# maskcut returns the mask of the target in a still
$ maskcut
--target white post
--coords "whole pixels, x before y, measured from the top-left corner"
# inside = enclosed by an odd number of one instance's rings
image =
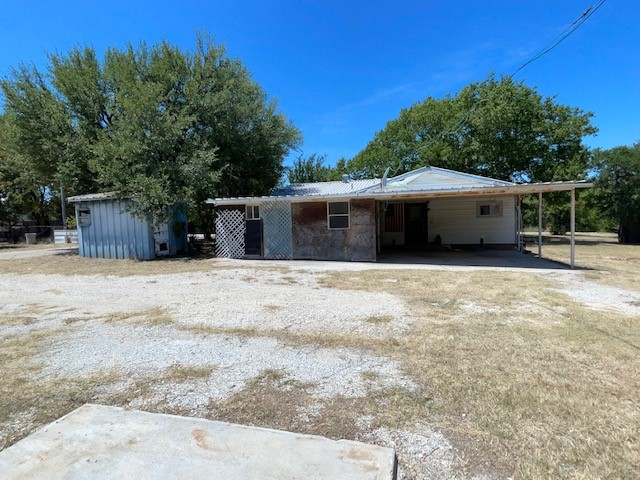
[[[575,189],[571,189],[571,202],[570,225],[570,242],[571,246],[570,251],[570,265],[572,269],[575,268]]]
[[[538,257],[542,259],[542,192],[539,192],[538,201]]]

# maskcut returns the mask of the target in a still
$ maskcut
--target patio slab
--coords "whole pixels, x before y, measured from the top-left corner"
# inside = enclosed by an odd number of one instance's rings
[[[140,480],[153,479],[267,479],[307,479],[394,480],[396,476],[396,458],[393,449],[344,440],[335,441],[322,437],[231,424],[222,422],[129,410],[115,407],[87,404],[39,430],[0,453],[0,471],[5,479],[17,480],[41,478],[78,480],[123,478]]]

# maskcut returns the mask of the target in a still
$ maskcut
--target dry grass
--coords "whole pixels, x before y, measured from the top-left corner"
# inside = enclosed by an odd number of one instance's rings
[[[385,324],[391,322],[395,318],[391,315],[374,315],[366,318],[365,321],[369,323],[376,324]]]
[[[115,323],[122,322],[130,324],[142,324],[152,326],[164,326],[173,323],[173,320],[170,314],[166,308],[159,307],[155,307],[144,310],[125,312],[119,312],[113,313],[103,318],[104,321],[108,323]]]
[[[600,233],[578,233],[576,237],[575,261],[578,268],[589,269],[584,273],[588,279],[616,287],[640,292],[640,245],[624,245],[617,243],[617,235]],[[557,236],[545,234],[543,238],[543,244],[542,251],[543,257],[568,264],[570,256],[569,236]],[[527,246],[534,253],[538,253],[536,244]]]
[[[524,478],[631,478],[640,467],[640,440],[632,433],[640,428],[640,408],[637,394],[640,375],[640,326],[637,319],[587,309],[545,288],[552,287],[543,277],[504,272],[474,272],[460,273],[424,271],[367,271],[352,277],[341,272],[327,276],[324,284],[340,288],[395,292],[404,295],[416,316],[421,317],[410,334],[399,340],[399,347],[377,347],[377,352],[397,359],[420,388],[418,395],[409,396],[404,392],[401,400],[375,416],[383,424],[407,425],[424,419],[447,435],[459,449],[464,460],[463,471],[468,474],[485,473]]]
[[[41,365],[34,361],[34,357],[46,349],[49,342],[70,331],[63,328],[33,331],[19,336],[10,336],[0,339],[0,450],[16,442],[37,428],[53,421],[86,403],[91,402],[119,406],[128,406],[133,399],[145,400],[153,397],[155,385],[171,382],[181,382],[207,378],[213,371],[213,366],[197,367],[175,365],[160,373],[143,377],[131,378],[125,373],[113,370],[100,372],[82,377],[58,377],[50,379],[40,379]],[[177,408],[164,404],[150,406],[149,410],[177,414],[189,414]]]
[[[182,365],[173,365],[163,372],[162,377],[165,381],[175,381],[179,382],[197,379],[205,379],[209,377],[215,369],[215,367],[210,365],[197,367]]]
[[[24,275],[33,274],[88,275],[111,275],[123,277],[132,276],[147,276],[193,272],[205,272],[221,270],[244,270],[248,268],[221,265],[216,263],[216,259],[199,257],[175,258],[146,261],[88,258],[80,257],[76,254],[55,254],[26,258],[0,259],[0,274],[15,274]],[[290,270],[286,267],[271,267],[266,270],[284,273]]]
[[[234,423],[289,430],[300,431],[305,423],[298,412],[311,402],[311,397],[307,391],[309,386],[286,378],[283,372],[275,370],[265,370],[259,376],[248,382],[242,390],[226,400],[219,402],[210,402],[208,409],[210,418],[220,419]]]
[[[264,338],[275,339],[284,345],[292,347],[303,347],[314,346],[318,348],[343,348],[366,349],[375,349],[390,345],[398,345],[398,340],[386,338],[386,339],[366,337],[358,337],[353,335],[304,332],[292,332],[280,329],[239,328],[221,327],[203,324],[179,324],[176,328],[200,335],[216,335],[237,336],[251,338]]]
[[[33,357],[42,351],[47,342],[64,332],[63,329],[33,331],[21,336],[7,336],[0,340],[0,427],[0,450],[18,440],[37,427],[50,422],[91,400],[93,390],[111,381],[111,377],[107,374],[92,376],[84,378],[58,378],[51,380],[36,380],[42,366],[33,361]]]
[[[409,335],[384,339],[326,333],[302,333],[254,328],[227,328],[172,323],[173,327],[199,334],[273,338],[292,347],[361,349],[396,360],[418,387],[414,392],[400,387],[372,391],[366,397],[317,400],[309,394],[311,386],[292,380],[280,371],[267,370],[229,399],[209,404],[209,418],[356,440],[365,428],[410,428],[420,422],[442,431],[458,449],[463,461],[460,474],[467,476],[484,473],[501,477],[528,478],[636,478],[640,467],[640,400],[640,319],[589,309],[550,289],[557,286],[543,275],[489,271],[460,272],[413,270],[373,270],[354,272],[331,272],[321,282],[325,287],[393,293],[402,296],[416,321]],[[132,380],[112,371],[77,379],[36,380],[40,367],[28,360],[59,332],[36,332],[0,340],[0,448],[10,444],[30,431],[88,401],[127,406],[133,399],[152,398],[155,383],[203,380],[212,374],[211,367],[197,368],[176,365],[154,377]],[[584,272],[597,280],[631,289],[637,276],[636,247],[597,244],[577,246],[577,263],[590,262],[596,270]],[[168,314],[164,309],[115,315],[108,321],[153,323]],[[147,410],[183,414],[160,398],[144,406]],[[364,371],[361,378],[374,384],[379,380],[375,373]],[[545,245],[545,253],[561,252],[565,245]],[[143,270],[157,262],[130,262]],[[371,426],[363,427],[359,421],[363,417],[373,418]],[[131,380],[131,386],[115,388],[122,380]],[[33,304],[34,315],[46,307]],[[375,318],[372,324],[394,320]],[[100,268],[90,274],[107,274]]]
[[[267,304],[263,306],[266,310],[273,311],[279,311],[284,309],[286,307],[284,307],[280,305],[271,304]]]
[[[8,326],[29,325],[37,322],[36,317],[17,314],[12,314],[0,313],[0,327],[4,326]]]

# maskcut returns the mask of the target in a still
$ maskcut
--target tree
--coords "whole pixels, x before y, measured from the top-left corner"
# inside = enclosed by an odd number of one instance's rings
[[[619,242],[624,243],[640,243],[640,141],[631,147],[625,146],[616,147],[608,150],[596,150],[594,155],[593,166],[597,174],[595,182],[595,202],[600,208],[602,213],[609,216],[619,223]]]
[[[287,167],[286,171],[288,180],[290,184],[307,183],[329,181],[330,179],[332,168],[323,164],[326,159],[326,155],[318,155],[314,153],[305,158],[302,154],[298,156],[291,167]]]
[[[487,80],[467,86],[456,95],[438,99],[432,97],[401,111],[398,118],[389,122],[362,151],[343,167],[357,177],[380,176],[388,166],[396,175],[428,164],[501,179],[536,181],[547,181],[570,178],[580,178],[584,176],[588,158],[588,150],[582,143],[583,136],[595,134],[596,129],[591,123],[592,114],[573,107],[557,104],[553,98],[544,98],[533,89],[508,77],[497,80],[491,75]]]
[[[210,216],[203,202],[208,196],[265,194],[276,185],[283,172],[282,160],[289,150],[299,145],[300,133],[277,109],[277,105],[252,78],[239,60],[228,58],[224,50],[205,35],[198,35],[195,50],[187,53],[164,41],[152,46],[142,44],[121,49],[110,48],[100,62],[92,48],[77,48],[64,55],[50,55],[46,74],[33,67],[20,66],[0,83],[4,95],[6,112],[15,120],[15,151],[24,158],[43,181],[63,185],[68,194],[115,190],[122,197],[134,198],[133,214],[162,221],[171,205],[185,201],[192,219],[210,229]]]
[[[58,198],[51,192],[51,185],[41,181],[38,174],[34,169],[32,164],[13,150],[14,126],[11,120],[5,115],[0,115],[0,223],[13,224],[21,220],[24,216],[29,215],[40,225],[48,225],[54,209],[53,202]]]

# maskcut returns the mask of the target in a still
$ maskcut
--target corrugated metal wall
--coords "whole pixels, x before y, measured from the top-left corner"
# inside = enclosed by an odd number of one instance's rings
[[[429,210],[428,214],[429,222],[428,232],[430,241],[434,241],[439,234],[443,244],[479,244],[482,237],[485,244],[515,244],[515,197],[504,195],[492,197],[483,196],[457,197],[434,199],[429,200]],[[494,217],[477,217],[477,202],[487,202],[492,200],[502,202],[502,216]]]
[[[134,217],[126,211],[127,201],[103,200],[91,202],[82,202],[76,205],[76,216],[78,216],[78,210],[88,208],[91,213],[91,224],[87,226],[78,226],[78,234],[79,252],[81,256],[93,258],[110,258],[147,260],[155,258],[153,232],[148,222]]]

